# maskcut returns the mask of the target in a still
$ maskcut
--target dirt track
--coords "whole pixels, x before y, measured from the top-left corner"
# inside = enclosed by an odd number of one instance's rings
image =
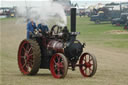
[[[21,74],[18,68],[17,61],[17,52],[20,41],[24,39],[26,34],[25,29],[25,24],[21,24],[15,23],[15,20],[4,20],[2,21],[1,22],[1,34],[2,32],[1,39],[2,39],[0,43],[1,43],[2,47],[1,45],[2,52],[1,50],[1,65],[2,65],[0,69],[1,69],[0,78],[2,77],[1,85],[128,85],[128,51],[126,51],[119,49],[107,48],[103,47],[99,47],[95,45],[87,45],[86,50],[94,54],[96,56],[98,64],[98,68],[95,76],[91,78],[83,78],[80,73],[78,68],[77,70],[73,72],[69,70],[67,76],[63,79],[58,80],[53,78],[49,70],[40,70],[38,74],[35,76],[25,76]]]

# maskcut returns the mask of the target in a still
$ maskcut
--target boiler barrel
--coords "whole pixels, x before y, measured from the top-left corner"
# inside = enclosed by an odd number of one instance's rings
[[[51,40],[48,44],[47,47],[49,50],[53,50],[57,52],[64,53],[64,48],[63,43],[55,40]]]

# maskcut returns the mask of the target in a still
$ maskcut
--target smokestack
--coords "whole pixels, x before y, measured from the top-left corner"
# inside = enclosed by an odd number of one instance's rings
[[[71,32],[76,32],[76,8],[71,8]]]

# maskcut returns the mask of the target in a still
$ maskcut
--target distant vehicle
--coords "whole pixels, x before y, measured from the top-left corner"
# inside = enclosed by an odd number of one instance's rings
[[[122,2],[124,3],[120,3],[120,9],[121,13],[128,13],[128,2]]]
[[[116,18],[112,19],[112,24],[116,24],[117,26],[121,24],[125,24],[127,21],[128,17],[128,13],[121,13],[121,14],[120,18]]]
[[[77,7],[77,15],[81,16],[79,17],[85,16],[85,8],[83,7]]]
[[[92,15],[90,20],[96,22],[94,23],[98,24],[102,21],[110,21],[114,18],[116,18],[120,16],[120,11],[114,10],[113,11],[113,7],[105,7],[98,9],[98,11],[97,15]]]
[[[80,11],[79,15],[80,17],[85,16],[85,12],[84,11]]]
[[[124,29],[127,29],[128,31],[128,18],[127,21],[125,24]]]
[[[98,11],[98,10],[95,9],[95,8],[86,14],[88,15],[86,16],[90,17],[96,15],[97,15]]]
[[[0,10],[0,16],[13,17],[15,17],[15,8],[5,7],[1,7]]]

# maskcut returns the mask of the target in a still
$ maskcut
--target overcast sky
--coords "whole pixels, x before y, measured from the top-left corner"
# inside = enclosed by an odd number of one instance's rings
[[[73,1],[128,1],[128,0],[70,0]],[[24,0],[3,0],[4,1],[26,1]],[[48,1],[46,0],[26,0],[28,1]],[[3,1],[1,0],[0,1]]]
[[[93,5],[98,3],[102,3],[105,4],[103,3],[116,2],[128,2],[128,0],[71,0],[72,3],[78,3],[80,5],[86,5],[84,4],[91,5],[92,4]],[[7,7],[10,6],[8,7],[17,6],[25,6],[25,0],[0,0],[0,7]],[[46,0],[26,0],[27,2],[28,7],[29,6],[34,6],[32,5],[36,6],[42,4],[38,1],[48,1]],[[33,1],[34,1],[34,2],[33,3]]]

